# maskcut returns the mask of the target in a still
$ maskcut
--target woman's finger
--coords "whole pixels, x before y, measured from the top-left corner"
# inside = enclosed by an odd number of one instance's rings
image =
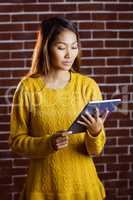
[[[78,120],[77,123],[81,124],[87,127],[89,125],[84,122],[79,120]]]
[[[106,110],[103,114],[101,118],[102,118],[103,123],[104,123],[109,113],[109,110]]]
[[[65,131],[61,133],[61,136],[67,136],[72,134],[72,131]]]
[[[96,106],[95,111],[96,120],[98,120],[98,119],[100,115],[99,107],[98,109]]]
[[[68,144],[66,142],[65,144],[61,143],[63,144],[58,144],[57,147],[57,149],[60,149],[68,146]]]
[[[92,121],[91,121],[87,118],[88,116],[87,117],[83,115],[81,115],[81,117],[84,121],[85,122],[88,124],[92,123]],[[79,119],[79,121],[80,121],[80,120]]]
[[[94,121],[94,117],[92,117],[92,115],[88,112],[86,110],[85,114],[88,118],[91,123],[95,122]]]
[[[60,137],[56,139],[57,144],[58,143],[67,141],[69,139],[66,137]]]

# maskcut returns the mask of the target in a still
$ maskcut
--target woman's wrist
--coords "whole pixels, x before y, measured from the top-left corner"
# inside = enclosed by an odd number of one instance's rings
[[[100,133],[102,129],[103,128],[99,128],[101,129],[95,132],[91,131],[88,130],[89,134],[93,137],[97,137]]]

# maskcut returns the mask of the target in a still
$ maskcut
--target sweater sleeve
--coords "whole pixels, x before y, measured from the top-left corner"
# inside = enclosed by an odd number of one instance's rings
[[[99,136],[94,137],[90,134],[88,130],[86,131],[85,138],[85,144],[87,151],[89,155],[92,154],[99,155],[102,151],[104,147],[105,142],[106,140],[104,127],[103,127],[98,135]],[[102,100],[102,97],[100,89],[97,83],[92,79],[91,84],[89,88],[90,91],[91,89],[91,97],[90,101],[98,100]],[[88,90],[86,90],[86,98],[88,98],[87,93]],[[90,99],[90,96],[89,97]]]
[[[14,95],[13,100],[11,112],[10,124],[10,128],[9,145],[14,152],[20,154],[24,156],[27,156],[31,158],[43,158],[54,152],[54,151],[50,143],[50,135],[46,135],[42,137],[32,137],[30,131],[30,107],[29,94],[24,85],[21,81],[17,88]]]

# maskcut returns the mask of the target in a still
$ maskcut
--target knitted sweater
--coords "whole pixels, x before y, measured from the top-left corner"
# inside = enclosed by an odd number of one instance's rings
[[[71,72],[71,79],[64,87],[55,89],[47,87],[44,80],[41,76],[35,77],[24,77],[20,82],[15,92],[13,100],[11,115],[11,133],[9,138],[9,142],[12,150],[24,156],[28,156],[30,159],[30,163],[27,177],[23,193],[21,199],[28,200],[100,200],[104,199],[105,195],[104,187],[98,177],[96,171],[91,154],[99,154],[103,149],[105,141],[105,134],[103,129],[97,137],[92,137],[88,131],[76,134],[69,135],[69,142],[68,146],[60,150],[56,151],[52,148],[50,141],[50,137],[58,131],[67,130],[88,101],[103,99],[97,84],[93,79],[78,73]]]

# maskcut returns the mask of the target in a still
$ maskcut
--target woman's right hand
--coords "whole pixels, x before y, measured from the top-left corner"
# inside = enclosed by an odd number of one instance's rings
[[[52,147],[55,149],[53,150],[58,150],[64,148],[68,146],[68,139],[69,141],[68,135],[72,134],[72,131],[61,131],[57,132],[57,133],[52,135],[51,137],[51,141]]]

